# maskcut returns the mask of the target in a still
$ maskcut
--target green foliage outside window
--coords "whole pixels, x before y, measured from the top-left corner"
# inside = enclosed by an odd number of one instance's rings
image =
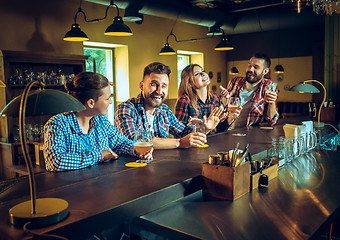
[[[178,81],[178,85],[177,87],[179,88],[181,80],[181,73],[184,68],[188,65],[190,64],[190,56],[188,55],[177,55],[177,71]]]
[[[95,60],[96,68],[96,72],[105,76],[107,75],[107,71],[106,54],[106,50],[104,49],[88,48],[84,48],[84,55],[88,55],[90,56],[86,62],[86,71],[91,72],[95,71],[94,70],[94,58]]]

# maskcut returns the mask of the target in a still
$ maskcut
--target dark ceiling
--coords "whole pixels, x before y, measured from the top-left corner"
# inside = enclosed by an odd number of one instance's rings
[[[263,8],[279,6],[289,3],[290,3],[290,1],[278,0],[210,0],[212,1],[206,0],[183,0],[182,3],[184,3],[189,6],[195,6],[203,8],[218,8],[226,13],[231,13],[248,11]]]
[[[227,34],[237,34],[246,33],[303,27],[323,24],[324,20],[324,16],[319,16],[312,10],[310,6],[307,6],[298,14],[291,0],[117,0],[113,2],[120,8],[125,9],[130,6],[135,5],[141,14],[167,18],[207,27],[211,27],[215,25],[221,26]],[[104,5],[108,5],[111,0],[86,0],[88,1]]]

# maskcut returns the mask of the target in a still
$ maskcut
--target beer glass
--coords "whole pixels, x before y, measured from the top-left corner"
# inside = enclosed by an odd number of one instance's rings
[[[298,137],[300,144],[299,155],[303,154],[307,152],[307,142],[306,133],[300,133],[300,135]]]
[[[276,90],[277,86],[276,82],[272,82],[268,84],[265,87],[265,93],[264,100],[266,101],[268,100],[268,96],[269,92],[271,94],[276,93]]]
[[[240,98],[236,97],[230,97],[228,101],[227,108],[227,109],[230,115],[231,114],[232,114],[236,112],[236,109],[240,108],[241,103]]]
[[[198,124],[194,125],[193,133],[194,132],[200,132],[206,134],[206,130],[204,125],[202,124]]]
[[[308,146],[308,150],[311,150],[315,148],[317,144],[317,135],[315,131],[313,129],[312,131],[308,133],[308,140],[309,138],[308,144],[309,142]]]
[[[288,161],[287,141],[284,137],[282,137],[278,138],[280,139],[272,139],[272,148],[267,151],[267,156],[270,160],[272,158],[276,161],[277,161],[279,166],[283,166],[281,165]]]
[[[196,124],[194,127],[192,132],[200,132],[204,134],[206,134],[206,129],[204,124]],[[202,148],[207,147],[208,147],[208,144],[204,144],[202,145],[198,146],[200,147],[204,147]]]
[[[315,136],[316,142],[315,146],[318,150],[320,147],[321,142],[322,144],[322,134],[320,129],[314,129]]]
[[[272,81],[272,82],[266,85],[265,88],[265,94],[267,94],[269,92],[276,92],[277,84],[277,83]]]
[[[148,153],[153,148],[152,135],[150,131],[148,130],[141,130],[136,132],[134,140],[135,140],[134,147],[135,151],[137,152],[141,155],[141,159],[139,159],[135,162],[145,163],[149,163],[151,161],[146,160],[144,157],[144,155]]]
[[[301,150],[301,147],[300,138],[298,137],[294,137],[292,138],[287,140],[287,144],[288,160],[291,161],[299,156],[300,156],[302,148]]]

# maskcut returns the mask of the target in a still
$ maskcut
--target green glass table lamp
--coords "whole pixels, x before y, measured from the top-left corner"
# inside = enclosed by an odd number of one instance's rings
[[[313,123],[314,127],[318,128],[322,128],[324,127],[324,123],[322,122],[320,122],[321,110],[324,104],[326,97],[326,90],[323,84],[320,82],[316,80],[306,80],[292,87],[290,90],[293,91],[301,93],[320,93],[319,89],[318,89],[314,86],[310,84],[306,84],[309,83],[315,82],[321,85],[324,91],[324,96],[318,112],[318,119],[317,123]]]

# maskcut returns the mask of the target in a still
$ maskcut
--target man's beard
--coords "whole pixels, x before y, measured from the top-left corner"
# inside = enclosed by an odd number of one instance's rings
[[[256,75],[256,74],[257,73],[248,71],[247,73],[246,71],[246,81],[253,84],[254,83],[255,83],[261,80],[262,79],[264,74],[263,75],[263,70],[260,75]],[[251,79],[249,76],[248,78],[248,74],[250,74],[255,78]]]
[[[144,100],[146,104],[150,106],[155,108],[156,107],[160,107],[162,105],[164,97],[166,96],[163,94],[158,95],[158,94],[154,92],[147,96],[144,96]],[[152,98],[156,97],[157,96],[161,97],[160,101],[155,100]]]

